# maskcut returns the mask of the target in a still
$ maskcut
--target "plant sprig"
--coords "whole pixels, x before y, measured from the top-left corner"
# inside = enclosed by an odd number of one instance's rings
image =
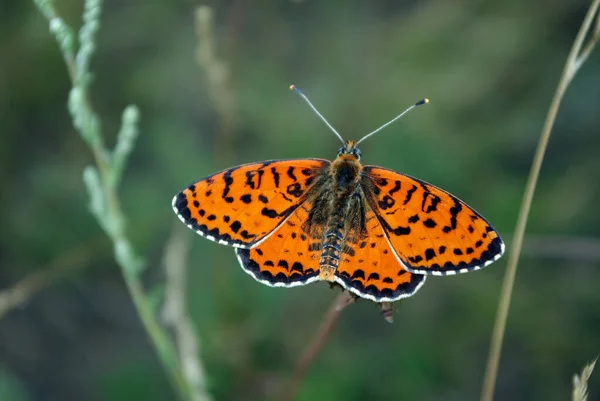
[[[527,181],[511,245],[508,249],[508,260],[495,321],[484,379],[481,397],[481,401],[492,401],[493,397],[501,351],[517,268],[531,206],[543,160],[558,111],[564,95],[572,80],[588,57],[600,38],[600,16],[598,12],[600,0],[594,0],[590,6],[572,46],[561,75],[544,124]],[[585,39],[590,33],[595,16],[597,21],[584,48]]]
[[[89,208],[98,223],[112,241],[115,258],[121,268],[123,276],[137,312],[156,352],[159,359],[181,398],[191,401],[194,392],[182,373],[175,346],[157,319],[151,298],[144,293],[140,277],[145,265],[143,260],[134,249],[126,233],[125,217],[122,212],[117,192],[129,156],[134,147],[138,135],[139,109],[134,105],[127,106],[123,112],[121,125],[114,150],[106,147],[101,125],[101,120],[92,107],[88,93],[92,80],[90,62],[96,48],[96,34],[100,27],[100,19],[102,8],[102,0],[85,0],[82,26],[77,37],[74,32],[57,13],[51,0],[33,0],[37,7],[49,22],[49,29],[57,41],[66,65],[72,85],[68,100],[68,108],[75,128],[94,156],[95,164],[86,167],[83,172],[83,178],[89,197]]]

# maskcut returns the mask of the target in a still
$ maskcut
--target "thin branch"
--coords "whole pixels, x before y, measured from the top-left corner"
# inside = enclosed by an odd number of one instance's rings
[[[308,346],[305,350],[296,366],[294,373],[287,388],[286,388],[282,399],[286,401],[291,401],[295,399],[301,384],[309,368],[312,364],[326,342],[338,319],[341,313],[345,307],[354,301],[352,295],[345,290],[337,297],[323,317],[320,325]]]
[[[576,64],[578,68],[585,62],[593,49],[595,45],[600,39],[600,14],[596,19],[596,23],[590,39],[577,58]]]
[[[550,106],[542,131],[524,193],[511,247],[509,249],[507,266],[493,332],[483,385],[481,397],[481,401],[492,401],[493,397],[502,345],[517,267],[529,214],[537,182],[553,125],[565,92],[573,78],[598,40],[598,35],[593,35],[584,50],[582,59],[581,49],[600,5],[600,0],[594,0],[582,24],[566,62],[553,99]]]
[[[170,239],[166,245],[163,262],[167,283],[162,314],[163,321],[174,329],[178,347],[181,369],[192,391],[191,400],[196,401],[212,401],[206,389],[205,371],[199,357],[199,340],[192,322],[187,312],[186,303],[186,266],[191,236],[187,235],[187,232],[183,232],[184,227],[176,220]]]
[[[56,280],[65,276],[70,272],[86,265],[93,257],[99,253],[101,246],[100,241],[95,241],[89,244],[81,245],[60,254],[47,266],[40,268],[35,272],[30,274],[17,283],[6,289],[0,291],[0,319],[11,310],[24,304],[38,292],[52,284]]]

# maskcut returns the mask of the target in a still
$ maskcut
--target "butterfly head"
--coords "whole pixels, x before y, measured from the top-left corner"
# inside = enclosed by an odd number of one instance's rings
[[[350,157],[360,161],[361,156],[361,152],[359,148],[357,147],[357,143],[358,142],[350,140],[345,141],[345,142],[344,146],[339,149],[337,155],[339,157],[345,155],[349,155],[344,158],[346,158]]]

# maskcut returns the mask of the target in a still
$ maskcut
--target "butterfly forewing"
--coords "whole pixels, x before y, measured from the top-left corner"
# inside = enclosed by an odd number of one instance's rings
[[[424,284],[425,276],[411,273],[404,269],[394,254],[378,220],[373,211],[368,211],[365,216],[366,222],[364,231],[348,239],[341,253],[339,266],[335,274],[335,279],[339,284],[361,297],[378,302],[390,302],[411,296]]]
[[[243,248],[250,248],[257,245],[292,214],[306,198],[308,189],[312,186],[317,176],[330,162],[326,160],[314,159],[269,161],[244,165],[225,170],[210,176],[191,185],[174,197],[172,205],[175,212],[186,225],[204,237],[222,244]]]
[[[470,207],[452,195],[428,183],[390,170],[374,166],[364,166],[361,181],[368,202],[382,226],[388,240],[405,269],[414,273],[440,275],[456,274],[478,269],[490,264],[501,256],[504,250],[504,245],[499,235],[485,219]]]

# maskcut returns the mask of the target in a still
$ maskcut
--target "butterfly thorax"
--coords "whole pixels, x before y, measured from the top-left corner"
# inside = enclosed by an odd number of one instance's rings
[[[320,239],[322,252],[319,263],[320,272],[319,278],[323,280],[334,281],[334,275],[343,253],[348,250],[346,243],[349,237],[356,237],[364,225],[364,217],[365,211],[364,198],[360,184],[360,172],[362,168],[357,156],[351,153],[341,153],[330,166],[322,190],[316,196],[320,201],[313,204],[320,210],[314,210],[315,214],[321,216],[322,226],[322,235]]]

